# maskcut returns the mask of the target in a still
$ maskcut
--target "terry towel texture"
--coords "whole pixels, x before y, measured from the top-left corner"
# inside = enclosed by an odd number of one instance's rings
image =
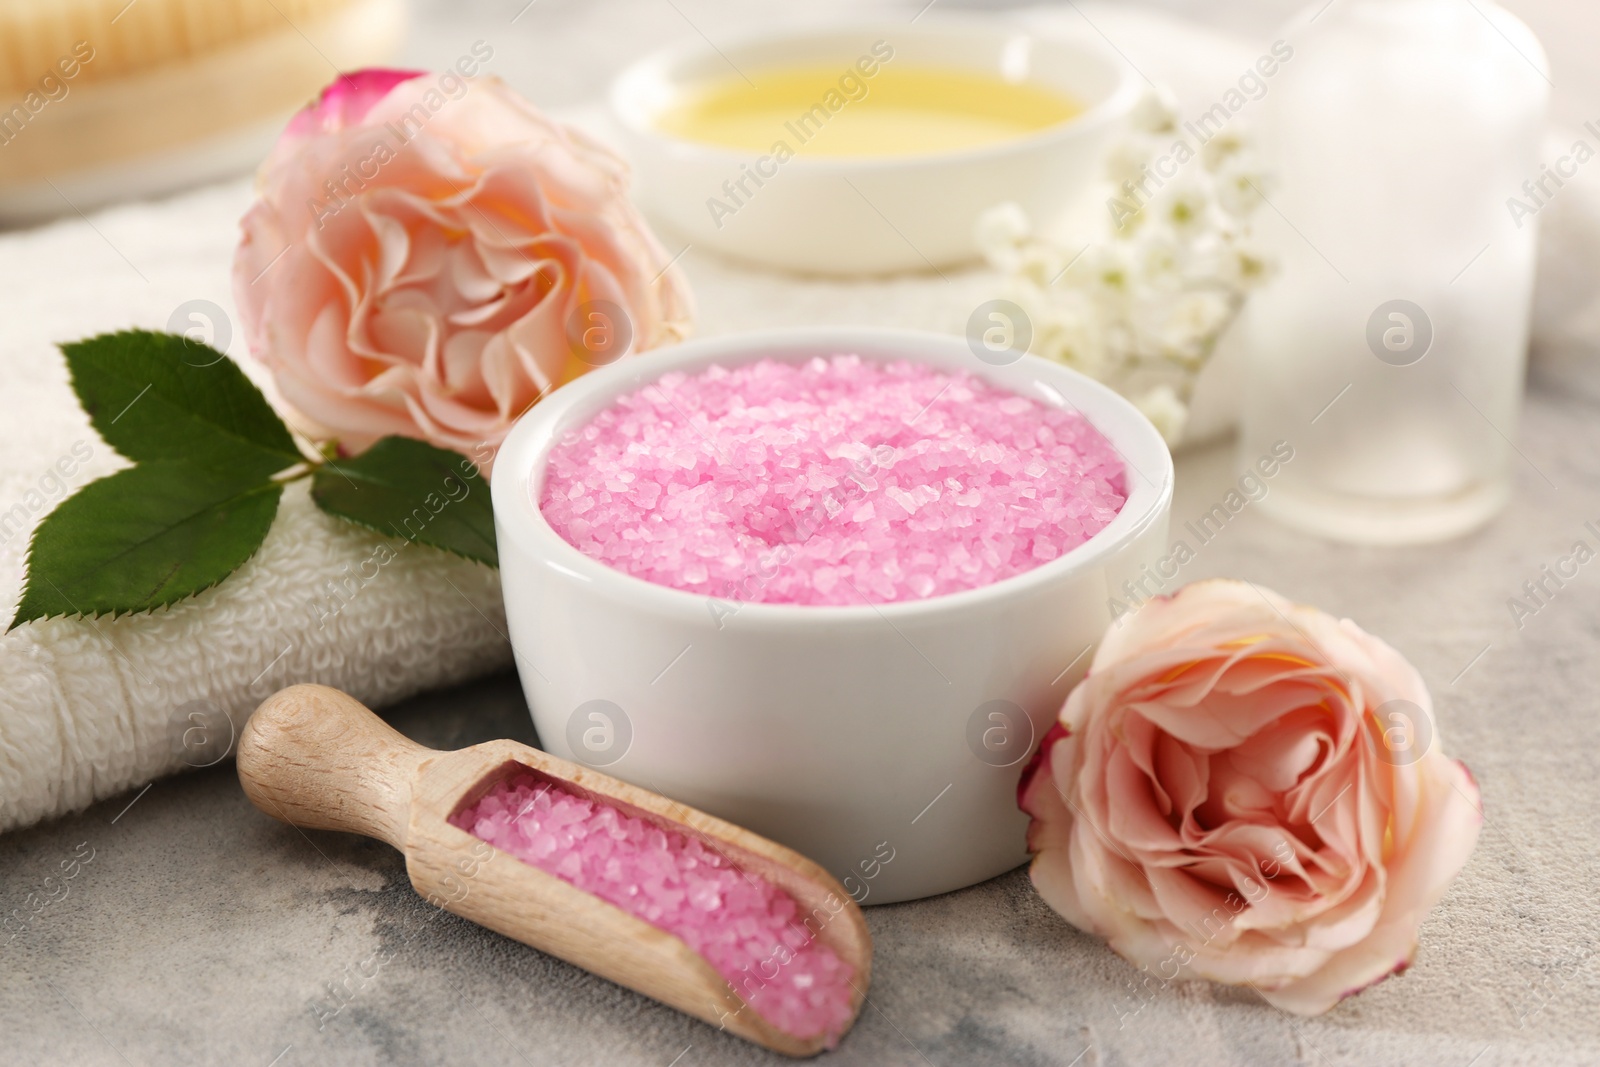
[[[511,664],[495,571],[403,540],[394,559],[377,569],[367,564],[381,540],[377,535],[321,513],[302,482],[289,487],[263,549],[226,581],[187,601],[147,615],[95,620],[57,619],[26,625],[0,638],[0,830],[84,805],[167,773],[222,758],[234,731],[258,702],[283,684],[314,680],[334,685],[375,706]],[[129,326],[183,330],[193,316],[216,317],[201,301],[233,313],[227,285],[237,219],[249,200],[246,183],[234,183],[167,202],[130,207],[0,239],[0,286],[13,310],[0,332],[0,399],[5,415],[0,451],[0,561],[7,621],[20,594],[29,529],[67,493],[126,464],[95,435],[72,393],[56,342]],[[215,337],[237,355],[246,346],[232,326],[220,326]]]

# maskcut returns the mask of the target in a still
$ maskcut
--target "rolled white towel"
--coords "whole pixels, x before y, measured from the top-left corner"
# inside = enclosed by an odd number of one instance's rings
[[[511,664],[496,571],[425,546],[390,540],[395,557],[381,566],[372,561],[382,537],[319,512],[302,482],[287,489],[275,523],[260,551],[224,583],[164,610],[114,619],[55,619],[28,624],[0,638],[0,831],[83,806],[173,771],[223,758],[230,737],[259,700],[286,683],[318,680],[377,706]],[[249,201],[245,183],[234,183],[162,203],[138,205],[0,238],[0,286],[15,312],[0,322],[0,397],[6,430],[0,438],[0,569],[7,620],[20,594],[28,532],[67,492],[122,465],[80,411],[55,343],[133,325],[165,330],[177,308],[208,300],[232,317],[227,278],[238,218]]]

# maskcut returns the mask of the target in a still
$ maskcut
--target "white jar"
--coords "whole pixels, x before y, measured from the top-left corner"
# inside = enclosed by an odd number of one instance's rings
[[[1261,103],[1261,140],[1271,178],[1263,191],[1270,205],[1256,214],[1263,241],[1281,263],[1281,276],[1253,297],[1243,324],[1248,354],[1240,437],[1244,463],[1285,439],[1296,451],[1263,506],[1278,519],[1343,540],[1396,543],[1444,539],[1475,527],[1495,514],[1507,498],[1522,391],[1539,209],[1560,191],[1546,175],[1538,154],[1549,92],[1544,53],[1531,31],[1506,11],[1481,0],[1317,0],[1289,34],[1294,51]]]

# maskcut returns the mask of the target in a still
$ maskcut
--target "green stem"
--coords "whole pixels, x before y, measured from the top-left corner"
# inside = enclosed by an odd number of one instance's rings
[[[303,457],[302,462],[273,477],[271,481],[280,485],[286,485],[303,479],[312,475],[325,464],[332,462],[338,455],[338,443],[336,439],[330,439],[319,444],[291,431]]]
[[[286,485],[311,476],[321,465],[309,462],[298,464],[271,478],[272,482],[279,485]]]

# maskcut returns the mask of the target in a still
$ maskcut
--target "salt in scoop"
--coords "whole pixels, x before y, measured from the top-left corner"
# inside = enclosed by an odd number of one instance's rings
[[[388,842],[403,853],[414,889],[436,905],[780,1053],[807,1057],[831,1046],[857,1018],[870,979],[871,941],[859,908],[834,878],[807,858],[753,833],[661,796],[510,740],[495,740],[449,753],[428,749],[400,735],[355,699],[332,688],[299,684],[276,693],[256,710],[239,737],[238,772],[246,793],[260,810],[298,827],[356,832]],[[771,940],[773,950],[738,971],[733,965],[763,938]]]

